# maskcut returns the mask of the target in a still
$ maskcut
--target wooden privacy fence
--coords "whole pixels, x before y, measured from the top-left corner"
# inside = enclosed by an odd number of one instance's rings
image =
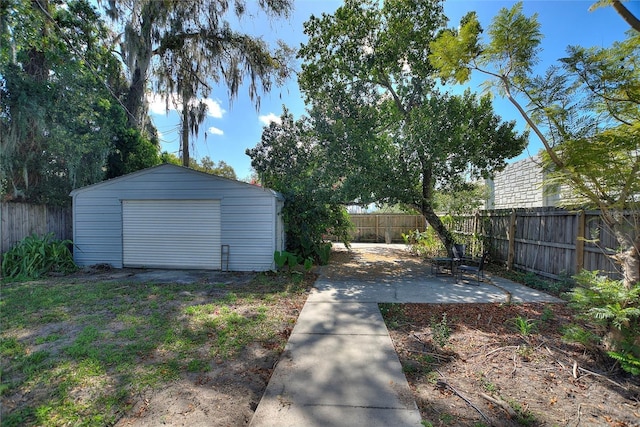
[[[503,262],[508,266],[556,279],[566,276],[574,275],[582,269],[597,270],[614,278],[621,278],[621,270],[609,256],[614,254],[618,244],[612,232],[603,222],[598,211],[571,211],[555,208],[533,208],[524,209],[481,211],[474,215],[456,217],[455,234],[462,240],[467,240],[472,234],[482,239],[493,260]]]
[[[14,245],[25,237],[35,233],[40,236],[52,232],[56,238],[61,240],[72,239],[73,235],[72,222],[72,211],[70,207],[62,207],[39,205],[20,203],[3,203],[0,203],[0,260],[1,254],[11,249]]]
[[[422,215],[392,214],[351,214],[350,218],[355,227],[355,231],[351,234],[353,242],[370,242],[403,243],[402,233],[406,233],[411,230],[417,230],[424,231],[426,223]]]

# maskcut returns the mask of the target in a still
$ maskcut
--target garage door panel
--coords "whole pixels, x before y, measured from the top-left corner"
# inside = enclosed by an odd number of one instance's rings
[[[197,268],[208,269],[220,269],[220,200],[128,200],[123,202],[123,258],[125,267]]]

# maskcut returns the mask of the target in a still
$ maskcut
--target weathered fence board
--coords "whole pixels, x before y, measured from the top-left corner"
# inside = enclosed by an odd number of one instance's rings
[[[355,227],[355,231],[351,234],[353,242],[386,242],[403,243],[402,233],[406,233],[411,230],[417,230],[424,231],[426,224],[422,215],[392,214],[351,214],[350,218]]]
[[[529,209],[482,211],[476,214],[457,217],[454,234],[468,237],[470,229],[476,230],[476,234],[484,241],[485,249],[489,251],[494,261],[503,262],[508,266],[553,278],[575,275],[580,269],[597,270],[614,278],[621,278],[620,269],[610,255],[614,254],[617,243],[614,234],[603,224],[599,211],[571,211],[555,208],[533,208]]]
[[[18,242],[29,235],[36,234],[40,236],[52,232],[57,240],[72,239],[72,211],[70,207],[62,207],[39,205],[20,203],[3,203],[0,203],[0,254],[9,250]]]

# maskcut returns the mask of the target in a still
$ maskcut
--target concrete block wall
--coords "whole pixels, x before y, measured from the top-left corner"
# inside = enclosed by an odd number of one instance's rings
[[[538,157],[533,158],[527,158],[508,165],[505,170],[497,174],[493,180],[488,180],[487,185],[490,190],[490,195],[486,205],[486,209],[527,208],[549,206],[557,206],[560,198],[559,195],[545,190],[542,183],[544,174]]]

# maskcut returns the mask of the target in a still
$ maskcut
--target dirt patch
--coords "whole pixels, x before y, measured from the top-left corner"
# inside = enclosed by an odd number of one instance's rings
[[[355,246],[350,250],[345,249],[342,245],[335,245],[332,251],[330,266],[322,273],[329,279],[340,278],[346,280],[365,280],[372,277],[380,278],[384,277],[405,279],[412,277],[423,277],[431,275],[431,265],[423,259],[414,256],[409,253],[405,245],[391,244],[393,245],[377,245]]]

